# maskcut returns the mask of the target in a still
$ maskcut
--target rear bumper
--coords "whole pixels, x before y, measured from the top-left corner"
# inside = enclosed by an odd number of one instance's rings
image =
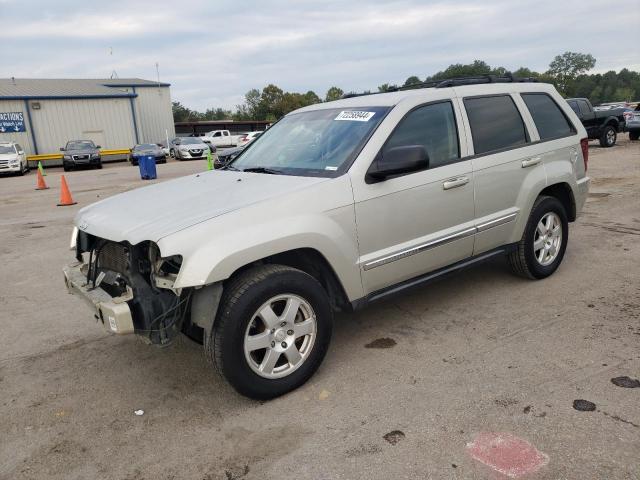
[[[129,334],[134,333],[134,326],[131,311],[127,302],[133,298],[130,289],[126,295],[119,297],[113,297],[99,287],[95,288],[91,288],[87,283],[86,278],[86,273],[83,268],[83,264],[77,262],[63,268],[65,284],[69,292],[83,299],[90,307],[94,311],[94,316],[103,326],[107,331],[117,334]]]
[[[587,198],[591,181],[590,177],[586,176],[581,179],[577,180],[577,194],[575,199],[576,205],[576,216],[578,216],[582,210]]]

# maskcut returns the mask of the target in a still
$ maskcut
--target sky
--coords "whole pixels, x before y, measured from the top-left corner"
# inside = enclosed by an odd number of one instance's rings
[[[617,0],[612,8],[603,8],[602,0],[558,0],[518,1],[508,0],[412,1],[309,0],[218,1],[50,0],[0,0],[0,22],[2,34],[1,78],[109,78],[114,71],[119,78],[135,77],[155,80],[157,62],[161,81],[171,83],[172,98],[193,109],[205,111],[209,107],[235,108],[248,90],[272,83],[287,91],[315,91],[321,98],[333,84],[348,92],[374,89],[384,83],[401,83],[412,74],[423,78],[454,63],[469,63],[476,59],[512,70],[522,66],[544,72],[555,55],[568,51],[591,53],[597,60],[595,72],[627,68],[640,71],[640,54],[626,33],[637,32],[640,21],[640,0]]]

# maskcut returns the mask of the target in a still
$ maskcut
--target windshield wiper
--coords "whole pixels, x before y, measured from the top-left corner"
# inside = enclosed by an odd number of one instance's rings
[[[220,169],[223,170],[227,170],[238,171],[242,171],[229,164],[227,164]]]
[[[253,167],[249,168],[246,168],[241,171],[246,172],[258,173],[275,174],[282,174],[282,172],[278,170],[264,167]]]

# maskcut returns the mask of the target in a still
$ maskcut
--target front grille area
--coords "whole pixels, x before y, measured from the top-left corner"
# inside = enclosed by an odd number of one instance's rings
[[[89,159],[89,155],[74,155],[71,157],[75,160],[87,160]]]
[[[111,242],[107,242],[100,248],[98,258],[98,268],[105,269],[124,274],[128,271],[129,257],[128,249],[122,244]]]
[[[193,149],[195,150],[190,150],[190,154],[193,156],[201,156],[203,152],[203,150],[201,149]]]
[[[9,160],[0,160],[0,168],[8,168],[8,166]]]

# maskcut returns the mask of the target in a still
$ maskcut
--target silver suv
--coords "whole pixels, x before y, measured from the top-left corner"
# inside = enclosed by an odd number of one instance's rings
[[[82,209],[77,216],[71,243],[77,262],[63,269],[68,289],[88,301],[101,324],[114,333],[136,333],[150,343],[168,344],[181,332],[202,340],[207,357],[241,394],[262,399],[278,396],[303,384],[320,365],[330,341],[334,311],[352,311],[405,289],[421,287],[441,276],[499,255],[506,255],[515,273],[534,280],[552,275],[562,261],[568,241],[568,226],[582,209],[589,187],[587,134],[575,114],[552,85],[490,78],[447,82],[384,94],[364,95],[306,107],[288,114],[251,144],[224,169],[205,172],[120,194]]]

